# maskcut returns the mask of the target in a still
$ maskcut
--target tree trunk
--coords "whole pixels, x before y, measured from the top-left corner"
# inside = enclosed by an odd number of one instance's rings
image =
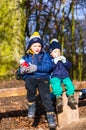
[[[0,18],[1,22],[0,29],[0,55],[1,59],[0,66],[1,64],[0,71],[0,77],[8,75],[14,75],[14,71],[15,69],[18,65],[20,57],[24,54],[24,46],[25,42],[24,44],[25,32],[25,28],[26,20],[24,10],[24,0],[21,3],[21,0],[15,1],[17,0],[11,0],[13,1],[8,0],[2,1],[4,0],[1,0],[1,7],[2,7],[0,11]]]
[[[76,80],[76,61],[75,48],[75,41],[74,43],[75,39],[75,25],[74,12],[74,0],[72,0],[72,4],[71,8],[72,14],[72,25],[71,29],[72,41],[72,63],[73,67],[72,65],[72,71],[73,75],[72,75],[74,80],[75,78]]]

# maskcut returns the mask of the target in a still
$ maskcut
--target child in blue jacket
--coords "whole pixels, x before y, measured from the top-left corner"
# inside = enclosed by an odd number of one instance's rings
[[[51,74],[51,79],[50,81],[52,89],[53,92],[56,97],[56,108],[58,109],[62,107],[63,106],[62,95],[62,90],[63,92],[61,84],[63,83],[65,85],[66,89],[66,94],[68,97],[68,105],[72,108],[76,108],[76,102],[74,98],[75,88],[75,87],[72,82],[69,76],[68,70],[71,66],[70,60],[69,62],[66,58],[67,57],[62,56],[61,53],[61,47],[57,39],[52,39],[51,42],[49,49],[50,54],[52,58],[53,66],[54,69],[52,73]]]
[[[21,73],[24,77],[26,90],[27,90],[28,109],[28,118],[33,118],[35,117],[36,109],[36,88],[38,88],[39,94],[41,98],[41,100],[43,104],[45,109],[48,122],[50,128],[55,128],[56,126],[54,110],[50,96],[49,84],[50,76],[51,75],[49,75],[52,68],[52,64],[50,55],[47,53],[42,51],[43,46],[43,42],[38,32],[34,32],[31,36],[29,40],[29,43],[27,49],[27,55],[23,56],[20,61],[20,71]],[[25,61],[27,64],[21,62]]]

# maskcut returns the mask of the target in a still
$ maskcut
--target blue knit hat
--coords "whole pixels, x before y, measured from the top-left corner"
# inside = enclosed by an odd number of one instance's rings
[[[30,49],[31,45],[38,42],[38,43],[42,44],[41,45],[43,49],[43,42],[41,38],[39,33],[38,32],[34,32],[31,36],[29,40],[29,43],[27,47],[27,50]]]
[[[51,53],[54,49],[58,49],[61,50],[61,46],[57,39],[53,38],[55,39],[53,39],[50,41],[49,52]]]

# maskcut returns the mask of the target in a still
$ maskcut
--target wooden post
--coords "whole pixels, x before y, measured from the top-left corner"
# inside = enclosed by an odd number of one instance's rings
[[[59,126],[64,126],[73,122],[78,121],[79,121],[79,114],[78,109],[78,105],[76,105],[76,109],[72,109],[67,105],[68,99],[64,91],[63,96],[63,105],[64,103],[63,108],[63,112],[58,114],[57,116],[58,120],[58,126],[61,127]],[[78,102],[78,93],[76,93],[75,96],[76,101]]]

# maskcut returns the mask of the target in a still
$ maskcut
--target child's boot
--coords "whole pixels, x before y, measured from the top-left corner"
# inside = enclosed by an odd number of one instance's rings
[[[63,102],[62,97],[56,97],[56,109],[57,113],[61,113],[63,110]]]
[[[36,109],[36,103],[35,102],[31,102],[31,104],[29,101],[28,106],[28,118],[34,118],[35,117]]]
[[[62,97],[56,97],[56,105],[57,107],[62,106],[63,106],[63,104]]]
[[[74,98],[74,95],[70,95],[72,96],[68,96],[68,104],[72,109],[76,109],[77,102],[76,101]]]
[[[47,115],[48,125],[50,129],[55,129],[56,127],[55,115],[54,112],[47,112],[46,117]]]

